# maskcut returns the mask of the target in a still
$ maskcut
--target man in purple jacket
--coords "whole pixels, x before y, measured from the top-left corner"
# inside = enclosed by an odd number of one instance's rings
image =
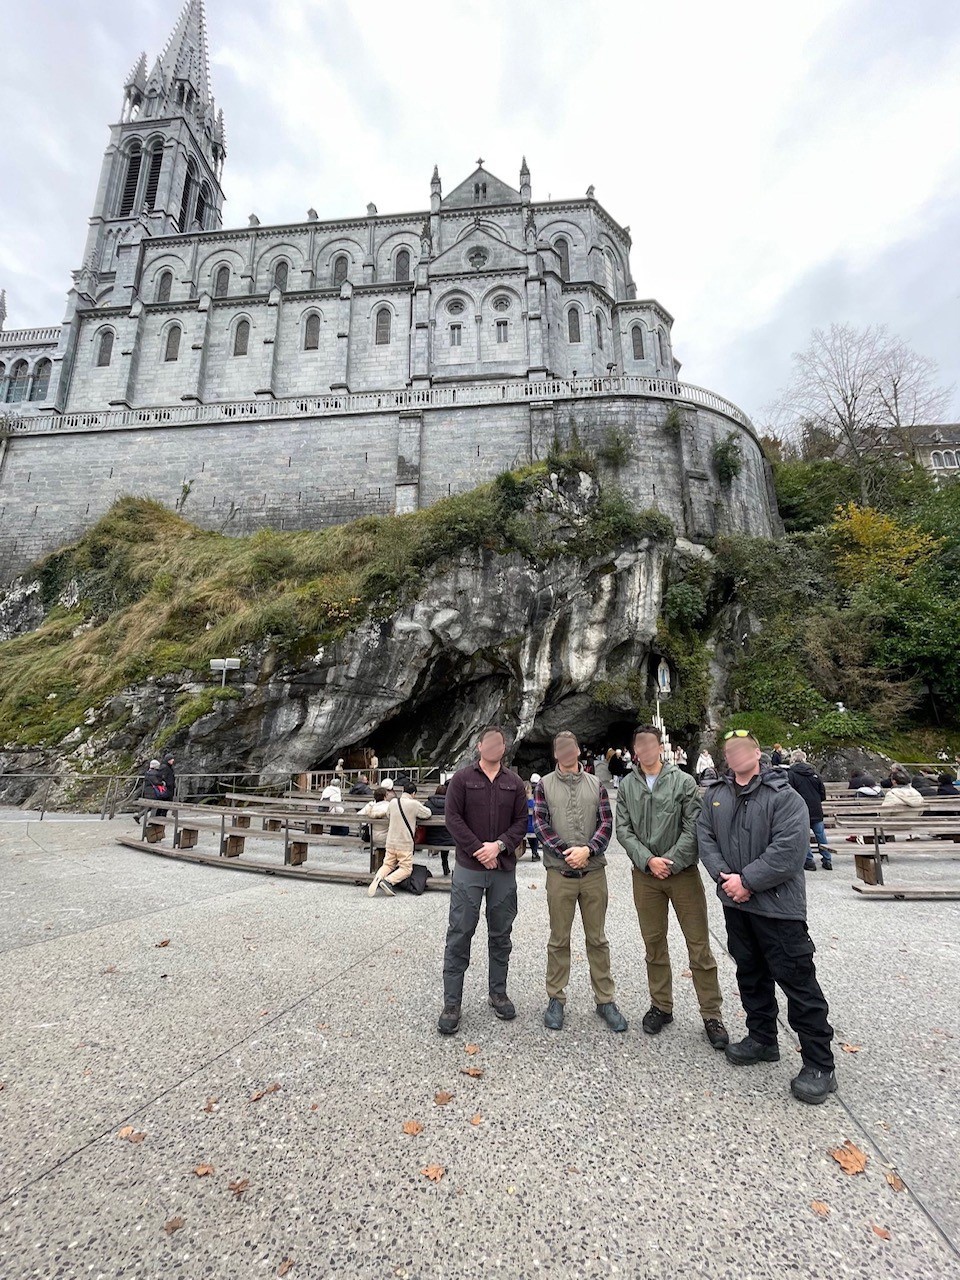
[[[456,772],[446,787],[445,825],[456,843],[456,864],[454,870],[444,960],[444,1005],[438,1024],[439,1033],[449,1035],[456,1031],[460,1021],[464,975],[469,966],[472,940],[485,899],[489,957],[489,1002],[498,1018],[510,1021],[517,1013],[506,992],[512,925],[517,913],[516,850],[522,844],[527,828],[526,786],[520,776],[502,764],[506,749],[505,732],[498,726],[487,726],[478,740],[479,761]]]

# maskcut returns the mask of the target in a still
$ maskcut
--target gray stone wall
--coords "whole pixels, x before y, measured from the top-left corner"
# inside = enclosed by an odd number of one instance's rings
[[[554,438],[567,442],[574,430],[588,450],[603,452],[616,436],[626,442],[627,458],[618,466],[603,464],[607,476],[639,506],[657,506],[673,520],[679,532],[698,540],[727,529],[768,536],[776,527],[761,450],[751,434],[721,413],[692,406],[680,407],[681,430],[668,428],[669,401],[637,396],[603,395],[553,402],[471,406],[217,424],[164,426],[130,430],[23,434],[0,442],[0,561],[5,579],[25,569],[34,559],[82,533],[123,494],[157,498],[203,527],[236,534],[262,527],[307,528],[341,522],[363,514],[409,510],[467,490],[505,470],[546,455]],[[712,463],[713,446],[733,432],[741,444],[744,467],[729,486],[719,486]]]

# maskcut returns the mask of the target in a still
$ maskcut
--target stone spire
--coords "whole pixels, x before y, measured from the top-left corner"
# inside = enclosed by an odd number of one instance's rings
[[[159,67],[168,91],[179,82],[193,89],[200,109],[212,110],[213,105],[210,92],[206,24],[202,0],[186,0],[175,27],[159,59]]]
[[[6,294],[5,290],[0,290],[0,329],[2,329],[5,322],[7,312],[6,305]]]

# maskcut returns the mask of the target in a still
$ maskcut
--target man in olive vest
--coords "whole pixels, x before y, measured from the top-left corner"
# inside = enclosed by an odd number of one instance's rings
[[[615,1003],[605,922],[608,898],[605,852],[612,833],[612,815],[605,787],[581,766],[579,742],[570,730],[556,734],[552,745],[558,768],[540,779],[534,791],[534,825],[543,847],[543,860],[546,871],[550,935],[547,951],[546,983],[548,1002],[543,1024],[550,1030],[562,1030],[570,963],[571,933],[576,909],[580,910],[597,1013],[613,1032],[624,1032],[629,1025]]]
[[[634,737],[635,764],[621,782],[618,792],[616,834],[633,864],[634,899],[645,948],[651,1007],[641,1020],[644,1031],[654,1036],[673,1020],[672,972],[668,944],[668,910],[671,905],[686,940],[692,980],[708,1040],[717,1051],[725,1048],[730,1039],[720,1017],[722,1000],[716,962],[710,947],[706,899],[697,859],[697,820],[701,804],[700,792],[692,776],[662,759],[662,733],[656,725],[639,726]]]

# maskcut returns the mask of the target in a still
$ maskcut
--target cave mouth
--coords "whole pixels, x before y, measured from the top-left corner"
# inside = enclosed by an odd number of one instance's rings
[[[624,719],[621,712],[590,716],[589,733],[578,726],[574,718],[555,729],[556,709],[551,709],[549,732],[544,733],[540,721],[536,721],[530,734],[517,744],[510,755],[511,766],[527,778],[533,772],[544,774],[555,767],[552,751],[552,736],[562,728],[570,728],[576,734],[582,748],[590,751],[593,756],[603,756],[608,748],[630,748],[637,718]]]

